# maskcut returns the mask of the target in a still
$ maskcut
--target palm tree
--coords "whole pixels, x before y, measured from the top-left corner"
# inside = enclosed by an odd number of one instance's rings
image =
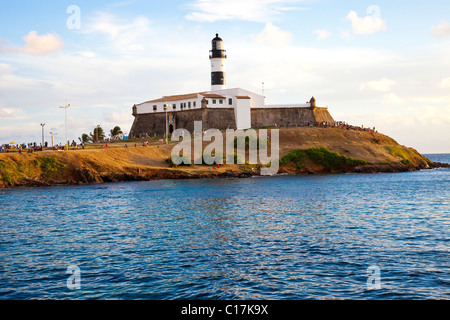
[[[99,124],[98,126],[94,128],[93,133],[90,133],[90,136],[93,141],[96,142],[104,140],[105,136],[105,134],[103,130]]]
[[[119,126],[115,126],[111,131],[110,129],[111,136],[113,137],[123,133],[120,127]]]
[[[84,133],[83,133],[81,137],[80,139],[80,137],[78,138],[81,142],[86,143],[92,140],[92,139],[88,134]]]

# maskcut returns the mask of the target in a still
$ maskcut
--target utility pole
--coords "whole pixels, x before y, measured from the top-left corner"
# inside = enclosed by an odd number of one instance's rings
[[[43,151],[44,143],[44,129],[45,123],[42,123],[40,124],[42,128],[42,149]]]
[[[67,114],[67,110],[70,106],[70,104],[67,104],[67,100],[65,106],[61,106],[58,108],[64,108],[65,110],[65,118],[66,130],[65,149],[66,150],[68,150],[68,123]]]

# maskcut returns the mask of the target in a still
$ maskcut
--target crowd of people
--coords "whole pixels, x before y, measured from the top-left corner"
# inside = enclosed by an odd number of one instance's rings
[[[28,144],[24,143],[20,144],[12,143],[8,144],[4,144],[0,146],[0,152],[8,152],[12,150],[18,150],[20,154],[21,153],[26,150],[28,152],[26,153],[31,153],[35,151],[41,151],[44,149],[42,148],[47,148],[48,144],[46,141],[43,147],[42,144],[38,144],[35,142],[31,143],[28,143]]]
[[[364,127],[364,125],[358,126],[351,125],[343,121],[336,121],[332,123],[323,121],[325,122],[317,123],[316,121],[315,126],[328,127],[335,127],[344,129],[349,130],[353,130],[371,132],[376,132],[376,128]]]
[[[340,128],[348,130],[354,130],[372,132],[376,132],[376,131],[375,127],[372,128],[368,127],[364,127],[364,125],[358,126],[351,125],[343,121],[337,121],[331,122],[321,121],[323,122],[318,122],[312,123],[310,122],[299,124],[298,123],[292,124],[289,122],[283,123],[285,124],[276,123],[275,122],[273,126],[276,128],[283,127],[300,127],[304,126],[311,127],[333,127]]]

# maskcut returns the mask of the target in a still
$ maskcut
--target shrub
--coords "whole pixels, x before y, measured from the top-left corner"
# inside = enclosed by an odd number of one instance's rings
[[[387,149],[391,155],[397,156],[403,159],[404,160],[408,160],[410,164],[411,163],[413,159],[417,156],[417,154],[414,149],[398,146],[386,146]]]
[[[292,162],[296,164],[297,168],[301,169],[305,167],[308,161],[310,162],[323,165],[326,168],[330,170],[341,170],[347,167],[353,167],[358,165],[367,164],[367,162],[363,160],[354,159],[350,157],[343,156],[338,153],[329,151],[327,148],[319,147],[314,147],[309,149],[300,149],[294,150],[285,156],[280,159],[280,164],[286,164]]]
[[[47,178],[48,178],[53,174],[58,172],[64,169],[65,165],[61,163],[58,162],[55,158],[51,157],[41,157],[35,160],[34,159],[34,164],[40,168],[43,176]]]
[[[184,162],[189,162],[189,158],[184,156],[185,157],[181,157],[182,161],[183,161],[182,163],[178,165],[173,162],[171,156],[164,160],[168,163],[169,167],[186,166],[190,166],[190,164],[189,163],[187,164]]]
[[[401,163],[405,165],[410,165],[411,163],[412,162],[408,159],[405,159],[401,160]]]
[[[9,184],[13,184],[14,180],[12,175],[9,170],[10,169],[8,165],[5,162],[1,161],[0,164],[0,176],[2,177],[1,179],[4,183]]]

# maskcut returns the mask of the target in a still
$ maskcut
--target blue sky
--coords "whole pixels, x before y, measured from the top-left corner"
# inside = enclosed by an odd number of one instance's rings
[[[263,81],[268,104],[303,103],[314,95],[320,105],[327,105],[335,119],[376,128],[401,143],[424,153],[450,152],[450,13],[450,1],[412,1],[250,0],[122,1],[7,1],[2,1],[0,13],[0,143],[41,141],[41,122],[45,123],[46,141],[50,131],[58,133],[56,141],[61,141],[65,135],[64,110],[57,108],[67,101],[73,106],[69,109],[69,139],[75,139],[99,124],[107,131],[118,124],[127,133],[132,123],[131,108],[133,104],[167,95],[210,90],[210,67],[208,56],[211,40],[217,32],[223,39],[228,55],[226,65],[227,87],[240,87],[260,93]],[[74,20],[73,11],[66,12],[72,4],[80,9],[79,19]],[[67,21],[79,23],[79,28],[69,28]]]

